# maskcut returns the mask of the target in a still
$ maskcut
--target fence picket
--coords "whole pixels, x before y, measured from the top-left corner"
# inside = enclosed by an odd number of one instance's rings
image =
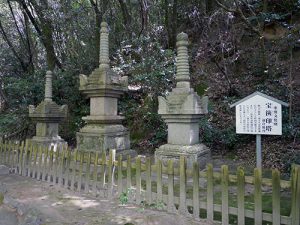
[[[193,165],[193,217],[197,220],[198,220],[200,215],[199,213],[200,209],[199,196],[199,164],[198,162],[194,162]]]
[[[113,184],[114,186],[113,181],[113,158],[114,158],[113,156],[114,154],[112,149],[110,152],[109,150],[109,156],[108,165],[107,169],[108,167],[108,198],[111,199],[113,195]]]
[[[158,203],[162,202],[163,198],[162,187],[162,163],[161,159],[157,159],[157,169],[156,173],[157,177],[157,197],[156,202]]]
[[[140,204],[141,202],[141,158],[138,156],[136,159],[136,204]]]
[[[148,156],[146,159],[146,200],[149,205],[152,204],[152,185],[151,168],[151,160]]]
[[[54,150],[52,147],[50,150],[49,165],[49,173],[47,181],[50,183],[51,182],[51,178],[54,179],[54,170],[53,166],[54,162],[53,164],[54,156]]]
[[[58,175],[59,163],[59,159],[60,153],[58,149],[56,149],[56,151],[54,155],[55,156],[53,164],[53,184],[56,185]]]
[[[58,185],[61,187],[63,187],[63,180],[64,170],[64,166],[65,156],[66,152],[64,148],[63,148],[59,151],[61,151],[59,162],[58,171]]]
[[[229,204],[228,187],[228,182],[229,178],[228,167],[227,165],[223,165],[221,168],[222,174],[222,210],[222,224],[226,225],[229,224],[229,207],[228,202]]]
[[[180,156],[180,163],[179,167],[180,171],[180,178],[179,176],[180,182],[180,193],[179,212],[183,214],[187,214],[186,196],[186,158],[184,156]]]
[[[292,169],[291,178],[292,199],[291,218],[291,224],[294,225],[299,225],[300,223],[300,200],[299,202],[300,196],[300,166],[298,165],[294,165]]]
[[[93,176],[93,191],[95,196],[97,196],[97,190],[98,174],[98,164],[99,152],[96,152],[95,158],[94,161]]]
[[[49,170],[48,164],[49,166],[48,161],[49,151],[47,145],[44,149],[44,153],[42,169],[42,181],[47,181],[47,176],[49,176],[50,168]]]
[[[39,148],[38,157],[37,173],[37,180],[40,180],[41,179],[42,169],[42,165],[43,151],[45,148],[44,146]]]
[[[84,156],[84,152],[78,152],[80,156],[80,160],[79,171],[78,182],[77,191],[80,192],[81,192],[82,181],[83,171]]]
[[[75,184],[76,178],[77,162],[77,158],[78,152],[76,149],[75,151],[72,158],[73,159],[72,168],[71,182],[70,186],[70,190],[75,191]]]
[[[275,169],[273,170],[272,171],[272,209],[273,207],[272,214],[272,224],[275,225],[280,225],[280,174],[279,170]]]
[[[65,176],[64,187],[67,188],[68,188],[69,184],[70,173],[71,163],[70,165],[71,161],[71,151],[68,147],[66,150],[66,161]]]
[[[213,222],[213,217],[214,219],[213,212],[214,214],[213,201],[213,168],[212,164],[207,164],[207,217],[208,221]]]
[[[101,163],[101,169],[100,180],[102,188],[104,188],[106,183],[105,177],[106,173],[106,154],[103,150],[102,154]]]
[[[25,145],[24,153],[23,154],[22,169],[22,176],[27,176],[27,168],[28,162],[27,158],[28,159],[29,143],[30,142],[26,142]]]
[[[91,152],[88,152],[88,156],[86,165],[86,169],[85,182],[85,190],[84,188],[85,193],[89,193],[90,179],[90,172],[91,156]]]
[[[37,162],[37,156],[39,147],[36,145],[34,146],[33,159],[32,171],[32,175],[31,177],[35,179],[36,172]]]
[[[244,171],[242,167],[238,167],[237,172],[237,195],[238,213],[238,225],[245,225],[245,201],[244,197],[245,193],[245,176]]]
[[[118,189],[118,195],[119,195],[123,192],[123,188],[122,173],[122,155],[120,154],[118,158],[118,183],[117,181]]]
[[[255,213],[255,224],[258,225],[262,225],[262,193],[261,186],[262,176],[261,169],[257,168],[255,168],[254,171],[254,195]]]
[[[18,174],[21,175],[22,175],[23,167],[23,159],[24,145],[25,147],[24,143],[23,141],[20,147],[19,155],[19,159],[18,164],[19,162],[18,169]],[[1,146],[0,148],[1,150]]]
[[[174,203],[174,161],[172,160],[168,160],[168,199],[167,208],[168,212],[175,212],[176,210]]]
[[[127,157],[127,164],[126,179],[126,186],[127,190],[131,189],[132,184],[131,181],[131,157],[129,154]]]

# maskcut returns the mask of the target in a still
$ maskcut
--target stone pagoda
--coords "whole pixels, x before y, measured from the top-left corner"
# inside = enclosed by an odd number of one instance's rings
[[[209,148],[199,142],[199,121],[201,114],[205,114],[208,112],[207,108],[208,98],[206,97],[200,98],[190,85],[190,77],[188,57],[188,36],[184,32],[177,35],[177,56],[176,85],[176,89],[175,87],[166,98],[163,97],[159,97],[159,108],[158,112],[166,123],[168,127],[168,140],[167,144],[161,146],[156,150],[155,155],[156,158],[164,160],[169,159],[177,159],[182,155],[186,156],[188,165],[191,166],[194,161],[198,161],[202,167],[210,157],[210,152]]]
[[[60,106],[55,103],[52,99],[52,74],[51,70],[46,72],[45,93],[45,98],[36,108],[32,105],[29,106],[29,115],[36,124],[36,136],[33,137],[31,141],[35,144],[47,146],[54,146],[54,149],[61,148],[62,146],[68,144],[59,136],[58,131],[59,122],[61,122],[67,115],[67,105]]]
[[[99,68],[96,68],[89,77],[81,74],[80,77],[80,86],[79,90],[88,98],[90,98],[90,114],[82,119],[87,123],[77,134],[77,146],[78,150],[87,151],[106,151],[110,149],[115,149],[117,153],[126,154],[130,153],[130,145],[129,132],[122,124],[123,117],[118,115],[118,100],[122,94],[124,94],[128,89],[128,78],[119,76],[110,68],[108,30],[108,26],[106,22],[101,22],[100,39],[100,63]]]

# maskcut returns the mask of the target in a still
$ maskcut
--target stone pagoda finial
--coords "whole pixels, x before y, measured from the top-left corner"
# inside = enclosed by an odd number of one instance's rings
[[[100,66],[98,67],[103,68],[108,68],[109,66],[109,38],[108,25],[106,22],[102,22],[101,24],[100,37]]]
[[[46,74],[45,89],[45,101],[52,101],[52,73],[51,71],[47,71]]]
[[[176,87],[179,88],[190,88],[190,75],[189,71],[188,52],[188,36],[187,34],[182,32],[183,33],[178,34],[177,37],[177,44],[176,42],[177,50],[177,65],[176,78],[175,78],[177,83]]]

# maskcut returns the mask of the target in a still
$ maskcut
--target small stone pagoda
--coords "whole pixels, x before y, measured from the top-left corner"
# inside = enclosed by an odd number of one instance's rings
[[[171,159],[177,159],[182,155],[186,156],[188,165],[191,166],[194,161],[198,161],[203,166],[210,157],[210,152],[209,148],[199,142],[199,121],[201,114],[205,114],[208,112],[207,108],[208,98],[206,97],[200,98],[190,85],[190,77],[188,57],[188,36],[184,32],[177,35],[177,57],[176,86],[166,98],[162,97],[159,97],[159,108],[158,112],[166,123],[168,127],[168,143],[159,147],[155,153],[155,157],[162,160]]]
[[[36,108],[32,105],[29,106],[29,116],[36,124],[36,136],[33,137],[31,141],[35,144],[47,146],[54,146],[55,149],[60,148],[67,143],[59,136],[58,131],[59,122],[61,122],[67,115],[67,105],[60,106],[55,103],[52,99],[52,74],[51,70],[46,72],[45,93],[45,98]]]
[[[119,153],[124,154],[133,153],[130,150],[130,145],[129,132],[122,124],[123,117],[118,115],[118,100],[122,94],[124,94],[128,89],[128,78],[118,76],[115,72],[111,70],[109,63],[109,51],[108,28],[107,23],[103,22],[101,24],[100,37],[100,63],[99,68],[96,68],[89,77],[81,74],[80,77],[80,86],[79,90],[88,98],[90,98],[90,114],[82,119],[87,123],[77,134],[77,146],[78,150],[87,151],[106,151],[110,149],[115,149],[117,154]]]

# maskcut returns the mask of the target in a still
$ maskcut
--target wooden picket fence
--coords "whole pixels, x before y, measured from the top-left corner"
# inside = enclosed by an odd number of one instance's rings
[[[255,168],[253,176],[246,176],[243,168],[238,168],[236,174],[230,174],[227,165],[222,166],[220,172],[214,171],[213,166],[208,164],[205,171],[199,171],[199,163],[194,163],[192,168],[186,168],[186,158],[181,157],[177,166],[171,159],[165,165],[159,159],[153,164],[149,158],[137,157],[133,159],[129,156],[124,161],[120,155],[117,160],[114,160],[114,151],[110,151],[108,157],[105,153],[93,152],[81,152],[65,149],[55,152],[51,149],[39,146],[33,146],[28,143],[19,145],[11,142],[0,143],[0,165],[4,164],[10,167],[12,173],[51,183],[71,190],[102,197],[111,198],[125,194],[131,202],[145,206],[162,205],[165,210],[172,213],[176,212],[188,216],[192,216],[195,220],[204,219],[225,225],[230,224],[271,224],[276,225],[285,224],[300,225],[300,165],[293,166],[290,180],[280,180],[280,173],[277,169],[272,170],[272,178],[262,178],[262,170]],[[271,211],[264,210],[265,190],[270,193],[271,205]],[[283,195],[289,199],[281,205]],[[288,212],[284,214],[284,208],[289,208]],[[248,196],[252,196],[253,200],[249,201]],[[219,198],[215,193],[220,193]]]

